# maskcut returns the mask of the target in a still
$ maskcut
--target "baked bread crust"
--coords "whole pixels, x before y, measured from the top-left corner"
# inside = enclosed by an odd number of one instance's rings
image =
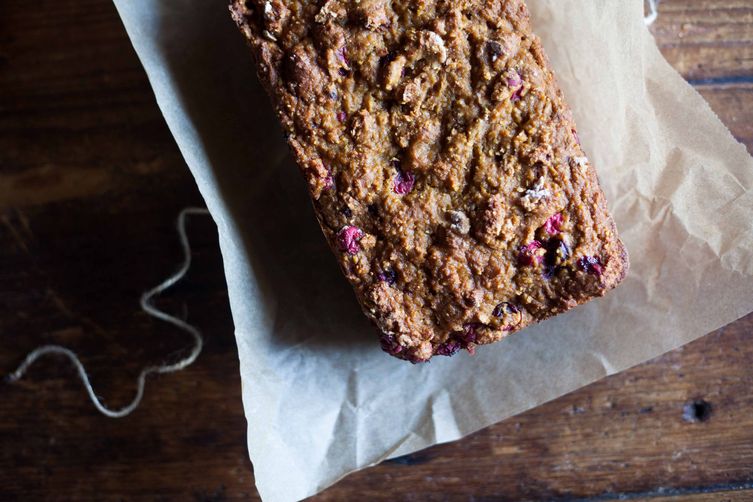
[[[619,239],[594,170],[580,146],[575,125],[537,37],[531,31],[527,9],[522,0],[405,1],[371,0],[232,0],[231,15],[249,42],[260,80],[271,97],[293,153],[308,186],[319,223],[366,315],[380,328],[382,349],[395,356],[415,363],[486,344],[601,295],[621,282],[628,270],[627,252]]]

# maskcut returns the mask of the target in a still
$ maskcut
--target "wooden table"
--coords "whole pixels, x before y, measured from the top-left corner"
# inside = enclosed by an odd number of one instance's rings
[[[141,291],[175,268],[181,256],[172,223],[180,207],[202,204],[195,185],[159,112],[146,78],[111,3],[106,0],[0,0],[0,373],[12,370],[26,352],[40,343],[63,343],[81,353],[99,393],[114,407],[130,401],[140,367],[186,353],[187,336],[141,313],[137,301]],[[438,446],[352,475],[317,497],[321,500],[399,499],[404,500],[753,500],[753,316],[748,316],[683,348],[493,426],[456,443]],[[143,405],[131,416],[117,421],[102,417],[90,406],[71,366],[50,360],[40,362],[20,384],[0,384],[0,500],[77,499],[118,500],[215,500],[255,498],[252,467],[247,457],[237,358],[215,229],[207,219],[189,223],[196,261],[188,279],[158,301],[160,306],[183,315],[203,329],[208,343],[198,362],[183,373],[150,379]],[[654,32],[665,56],[703,95],[739,140],[753,150],[753,0],[663,0]]]

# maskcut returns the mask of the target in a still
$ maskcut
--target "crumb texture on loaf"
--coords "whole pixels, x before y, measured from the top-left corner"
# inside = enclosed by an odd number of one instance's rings
[[[573,120],[537,38],[531,32],[526,5],[520,0],[411,1],[365,0],[233,0],[231,14],[250,43],[261,81],[271,96],[298,165],[307,182],[321,227],[365,312],[382,330],[382,348],[393,355],[415,362],[493,342],[528,325],[567,310],[615,287],[626,274],[628,263],[594,171],[581,148]]]

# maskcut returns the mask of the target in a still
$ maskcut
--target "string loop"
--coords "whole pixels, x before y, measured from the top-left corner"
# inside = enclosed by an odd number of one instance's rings
[[[6,381],[13,382],[22,378],[32,364],[40,358],[49,355],[62,355],[68,358],[75,366],[89,398],[98,411],[104,415],[113,418],[122,418],[132,413],[139,405],[143,397],[146,377],[151,374],[162,374],[180,371],[192,364],[197,358],[203,349],[203,337],[197,328],[180,319],[154,307],[152,303],[153,298],[173,286],[184,277],[190,268],[191,262],[191,252],[190,245],[186,232],[186,217],[190,215],[209,215],[206,209],[189,207],[182,209],[178,216],[176,225],[183,253],[183,262],[177,271],[155,287],[143,293],[140,299],[141,309],[149,315],[165,322],[169,323],[190,334],[193,339],[193,346],[189,355],[174,363],[145,367],[138,376],[136,395],[130,403],[122,408],[115,410],[109,408],[103,404],[94,391],[85,368],[76,353],[65,347],[57,345],[46,345],[38,347],[27,355],[25,359],[17,369],[6,377]]]

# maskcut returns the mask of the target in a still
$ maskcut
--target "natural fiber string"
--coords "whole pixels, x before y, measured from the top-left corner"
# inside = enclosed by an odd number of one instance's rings
[[[58,354],[65,356],[75,365],[81,380],[93,404],[100,413],[112,418],[119,418],[127,416],[138,407],[143,397],[146,377],[151,374],[162,374],[180,371],[193,363],[203,349],[203,339],[199,330],[191,325],[154,307],[151,302],[152,298],[170,288],[185,276],[191,266],[191,251],[186,232],[186,217],[190,215],[204,215],[209,214],[206,209],[198,208],[184,208],[179,214],[176,225],[183,253],[183,262],[179,269],[161,283],[141,296],[140,303],[141,308],[149,315],[175,326],[191,334],[194,340],[194,344],[190,354],[176,363],[145,367],[138,376],[136,394],[131,403],[120,409],[113,410],[104,405],[97,396],[91,384],[85,368],[76,353],[67,348],[56,345],[49,345],[41,346],[29,353],[17,370],[6,377],[8,381],[12,382],[21,379],[32,364],[38,359],[46,355]]]
[[[648,4],[649,12],[644,19],[646,26],[650,26],[657,20],[658,16],[658,0],[646,0]]]

